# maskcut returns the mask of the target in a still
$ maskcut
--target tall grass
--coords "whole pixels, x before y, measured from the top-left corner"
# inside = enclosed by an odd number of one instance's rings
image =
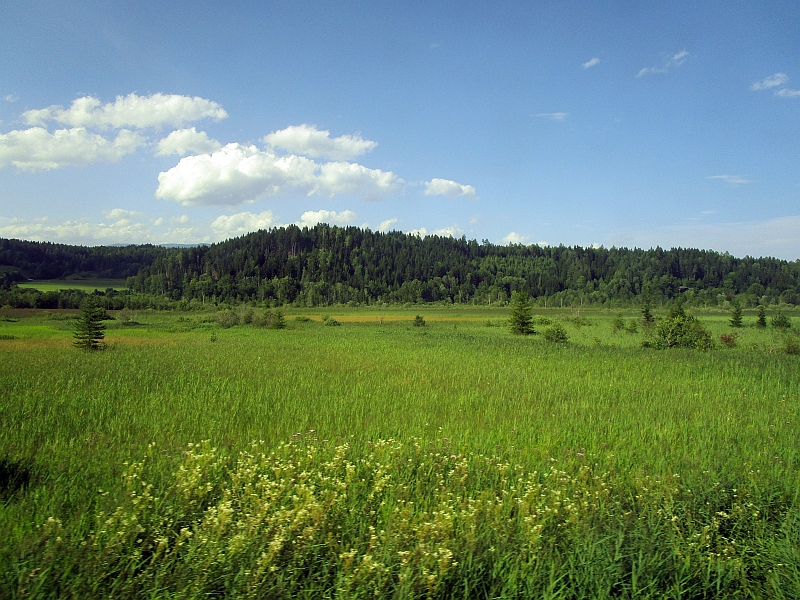
[[[798,555],[798,357],[780,353],[772,332],[744,331],[752,340],[733,349],[655,351],[637,347],[642,334],[613,332],[611,316],[588,315],[587,322],[565,321],[570,344],[549,344],[538,336],[520,339],[480,321],[442,321],[425,314],[427,328],[413,328],[410,321],[347,323],[333,329],[313,321],[280,331],[246,328],[216,329],[200,320],[144,316],[142,328],[109,328],[105,353],[81,353],[68,347],[69,331],[45,319],[1,323],[16,339],[0,341],[0,459],[25,485],[7,485],[0,515],[2,589],[9,595],[258,595],[460,597],[710,597],[716,594],[799,596]],[[279,538],[283,546],[256,578],[260,557]],[[206,439],[211,443],[188,449],[187,444]]]

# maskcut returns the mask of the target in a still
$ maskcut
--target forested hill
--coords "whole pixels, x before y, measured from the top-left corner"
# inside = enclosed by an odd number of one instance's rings
[[[152,264],[158,258],[167,256],[169,249],[153,245],[107,246],[88,247],[18,240],[0,239],[0,270],[17,280],[32,279],[54,279],[72,277],[108,278],[113,279],[125,278],[135,275],[144,267]]]
[[[128,281],[132,290],[192,302],[256,300],[312,306],[339,303],[444,301],[484,304],[505,301],[513,290],[524,289],[541,303],[590,304],[628,303],[645,291],[656,301],[683,294],[690,303],[712,304],[736,294],[746,306],[761,301],[799,303],[800,261],[789,262],[772,258],[736,258],[727,254],[693,249],[643,250],[568,247],[502,246],[472,240],[433,236],[423,238],[398,232],[378,233],[353,227],[343,228],[321,224],[309,229],[292,226],[253,233],[210,246],[164,251]]]

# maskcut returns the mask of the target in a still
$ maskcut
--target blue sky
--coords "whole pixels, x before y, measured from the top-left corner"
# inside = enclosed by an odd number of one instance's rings
[[[301,2],[1,2],[0,79],[0,236],[81,244],[213,242],[263,227],[324,222],[489,240],[500,243],[709,248],[734,254],[800,259],[800,6],[795,2],[601,2],[471,3]]]

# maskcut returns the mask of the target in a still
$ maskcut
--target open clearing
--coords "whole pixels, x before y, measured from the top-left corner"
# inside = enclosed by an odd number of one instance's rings
[[[490,595],[510,597],[691,597],[744,593],[790,598],[800,593],[799,431],[800,359],[782,352],[786,332],[740,328],[737,347],[707,351],[642,349],[643,332],[613,329],[617,311],[547,311],[538,313],[537,330],[560,321],[571,339],[565,344],[547,343],[541,335],[518,337],[507,332],[503,310],[411,308],[405,310],[351,309],[287,310],[288,329],[219,328],[210,313],[137,313],[130,324],[108,321],[105,352],[87,353],[71,348],[71,314],[65,310],[0,313],[0,457],[5,479],[0,515],[2,589],[10,594],[145,594],[168,597],[215,593],[270,595],[436,597]],[[715,338],[732,331],[724,313],[702,315]],[[322,325],[325,314],[341,322],[340,328]],[[416,313],[425,316],[425,328],[410,325]],[[264,550],[280,538],[280,549],[262,556]],[[247,477],[268,486],[250,489]],[[621,312],[628,326],[638,315]],[[161,592],[146,582],[159,579]]]

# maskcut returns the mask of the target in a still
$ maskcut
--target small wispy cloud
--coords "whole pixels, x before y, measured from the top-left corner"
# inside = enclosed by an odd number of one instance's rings
[[[776,73],[766,78],[761,81],[753,83],[750,87],[750,90],[757,91],[781,86],[788,82],[788,76],[784,73]]]
[[[724,174],[726,175],[720,175],[710,176],[706,179],[711,179],[720,180],[725,182],[731,185],[736,186],[752,183],[754,182],[754,180],[750,180],[740,176],[736,175]]]
[[[781,97],[787,98],[791,98],[800,97],[800,90],[795,89],[783,88],[784,89],[777,90],[774,95]]]
[[[588,69],[595,66],[600,63],[600,59],[596,57],[593,57],[593,58],[586,62],[582,64],[582,65],[584,69]]]
[[[643,68],[637,73],[637,77],[641,77],[650,74],[655,74],[666,73],[679,67],[687,60],[690,54],[687,50],[683,50],[667,58],[661,66],[655,66],[647,68]]]
[[[546,119],[554,121],[563,121],[567,117],[569,113],[565,112],[553,112],[549,113],[540,113],[535,116]]]
[[[793,98],[800,97],[800,90],[783,87],[788,83],[789,79],[785,73],[775,73],[775,74],[767,77],[761,81],[753,83],[750,87],[751,90],[758,91],[777,88],[782,88],[780,89],[775,89],[774,94],[776,96],[784,98]]]
[[[9,94],[4,97],[5,101],[11,103],[15,102],[19,100],[18,96],[14,94]]]

